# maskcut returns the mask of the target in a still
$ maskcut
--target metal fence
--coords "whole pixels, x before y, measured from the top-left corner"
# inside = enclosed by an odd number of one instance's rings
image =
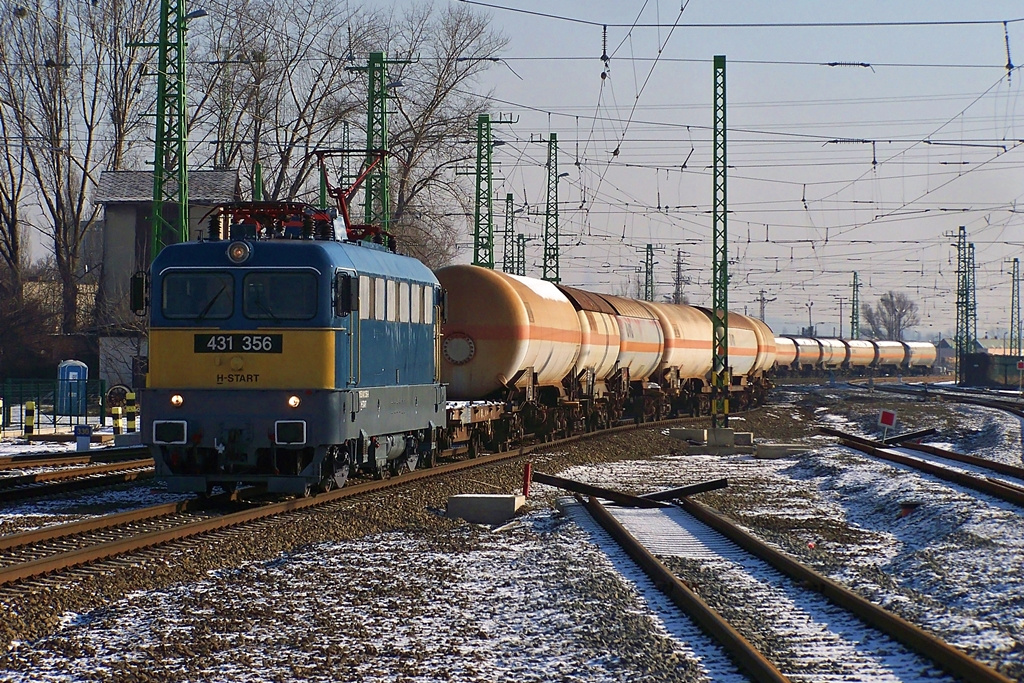
[[[25,380],[8,379],[3,383],[0,398],[2,405],[0,420],[0,431],[20,433],[24,430],[27,404],[34,401],[34,433],[66,431],[74,425],[87,424],[106,426],[107,417],[106,394],[106,382],[101,380]]]

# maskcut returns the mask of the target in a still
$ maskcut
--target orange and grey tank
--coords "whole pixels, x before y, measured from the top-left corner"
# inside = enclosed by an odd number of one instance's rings
[[[929,342],[904,342],[908,352],[907,367],[931,367],[936,363],[937,357],[937,349],[935,345]]]
[[[757,341],[758,352],[756,361],[752,371],[756,372],[766,372],[774,366],[777,352],[774,334],[770,327],[760,319],[744,316],[750,321],[753,327]]]
[[[560,285],[558,287],[574,305],[580,325],[581,333],[581,343],[580,352],[576,365],[578,371],[589,370],[593,372],[596,379],[603,379],[608,377],[614,372],[620,351],[621,337],[615,309],[601,296],[581,289]]]
[[[654,313],[638,301],[612,295],[596,294],[610,305],[615,311],[619,330],[620,342],[617,364],[619,368],[628,368],[630,380],[640,380],[649,378],[660,365],[665,346],[665,340],[662,328]]]
[[[793,339],[788,337],[775,337],[776,357],[776,361],[777,365],[787,367],[792,365],[795,361],[797,357],[797,348]]]
[[[456,265],[439,269],[435,274],[448,294],[447,320],[442,327],[441,380],[448,385],[448,396],[452,399],[481,399],[499,391],[522,371],[532,367],[539,385],[557,385],[574,367],[579,356],[582,336],[579,316],[569,299],[552,283],[508,274],[470,265]],[[516,384],[523,387],[528,380],[521,376]]]
[[[821,363],[823,368],[828,369],[835,369],[844,365],[848,359],[848,345],[838,338],[818,338],[822,353]]]
[[[760,327],[756,331],[752,318],[736,313],[730,312],[727,319],[728,331],[728,342],[727,349],[730,372],[733,376],[747,375],[760,369],[766,370],[770,367],[771,363],[764,367],[760,367],[768,358],[768,349],[763,340],[759,344],[759,337],[764,336]],[[697,308],[711,321],[712,311],[706,307]]]
[[[664,333],[665,345],[661,362],[657,369],[659,373],[672,368],[678,369],[678,373],[681,378],[695,378],[704,377],[712,369],[712,325],[710,319],[698,309],[691,306],[651,302],[640,302],[657,317]]]
[[[895,341],[874,341],[878,351],[877,360],[877,366],[901,366],[906,359],[907,353],[906,347],[901,342]]]
[[[845,342],[848,347],[848,363],[850,367],[858,367],[865,368],[871,366],[875,363],[877,356],[877,347],[872,342],[865,340],[847,340]]]

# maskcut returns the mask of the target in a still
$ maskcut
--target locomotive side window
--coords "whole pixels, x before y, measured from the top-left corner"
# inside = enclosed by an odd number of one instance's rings
[[[393,280],[387,280],[387,320],[393,322],[398,319],[398,307],[397,282]]]
[[[359,315],[360,319],[364,320],[372,318],[374,310],[374,287],[374,278],[366,276],[360,276],[360,282],[359,297],[360,295]]]
[[[271,272],[255,272],[247,274],[243,281],[244,294],[243,301],[243,312],[246,317],[252,319],[287,320],[305,320],[313,318],[317,312],[317,277],[313,272]]]
[[[386,299],[385,290],[386,281],[382,278],[376,278],[374,288],[375,292],[374,311],[373,319],[378,320],[385,320]]]
[[[232,275],[227,273],[187,271],[169,273],[164,277],[161,298],[161,307],[164,316],[169,319],[190,319],[196,322],[206,319],[224,319],[232,316],[234,296],[233,287],[234,283]]]
[[[402,282],[398,284],[399,296],[399,322],[410,322],[410,283]]]
[[[434,289],[426,285],[423,289],[423,322],[426,324],[433,324],[434,300]]]
[[[411,321],[414,323],[422,323],[422,306],[423,296],[422,291],[423,287],[419,285],[413,285],[411,292]]]

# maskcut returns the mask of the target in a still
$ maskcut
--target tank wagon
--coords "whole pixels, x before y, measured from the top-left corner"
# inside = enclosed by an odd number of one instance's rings
[[[879,374],[928,374],[937,361],[937,350],[934,344],[927,342],[884,341],[797,337],[789,335],[775,338],[777,350],[774,373],[779,376],[821,376],[830,372],[850,375]]]
[[[455,265],[435,272],[448,297],[447,317],[443,326],[441,377],[451,400],[498,401],[510,407],[501,425],[492,421],[478,431],[480,439],[503,446],[511,435],[526,433],[543,434],[597,429],[626,420],[654,420],[681,413],[696,414],[709,412],[711,391],[708,376],[711,369],[712,324],[707,310],[688,306],[638,301],[467,265]],[[742,408],[762,401],[770,387],[767,373],[775,361],[775,337],[763,322],[737,314],[729,314],[730,395],[734,406]]]

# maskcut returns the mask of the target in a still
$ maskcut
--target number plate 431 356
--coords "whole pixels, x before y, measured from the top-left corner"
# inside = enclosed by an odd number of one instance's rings
[[[283,345],[281,334],[263,334],[246,333],[242,334],[194,334],[194,353],[281,353]]]

